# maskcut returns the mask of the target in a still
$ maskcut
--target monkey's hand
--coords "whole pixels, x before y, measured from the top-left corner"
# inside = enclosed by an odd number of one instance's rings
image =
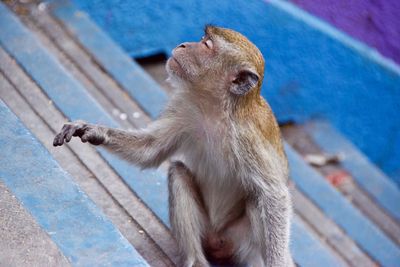
[[[106,134],[107,128],[96,125],[88,124],[86,122],[78,120],[78,121],[71,122],[64,124],[60,132],[55,137],[53,142],[53,146],[62,146],[64,143],[64,141],[68,143],[72,138],[73,136],[81,138],[81,141],[85,143],[88,142],[93,145],[97,145],[104,144],[106,139]]]

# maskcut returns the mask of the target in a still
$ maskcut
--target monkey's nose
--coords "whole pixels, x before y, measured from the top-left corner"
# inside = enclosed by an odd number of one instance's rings
[[[179,48],[186,48],[188,46],[188,42],[185,42],[180,44],[176,47]]]

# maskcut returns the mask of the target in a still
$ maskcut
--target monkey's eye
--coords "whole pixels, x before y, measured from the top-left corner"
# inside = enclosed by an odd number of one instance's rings
[[[213,43],[211,39],[207,39],[204,43],[207,47],[207,48],[212,49],[213,47]]]

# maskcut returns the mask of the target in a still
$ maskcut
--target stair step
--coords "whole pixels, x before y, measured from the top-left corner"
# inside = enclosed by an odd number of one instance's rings
[[[291,172],[291,177],[300,190],[306,194],[320,209],[338,225],[364,250],[375,260],[384,266],[395,266],[400,258],[400,250],[384,233],[358,210],[330,184],[318,173],[303,161],[300,155],[296,152],[289,145],[285,144],[285,149],[289,160],[289,164]]]
[[[16,197],[3,183],[0,178],[0,215],[1,221],[0,234],[1,238],[0,247],[0,253],[1,265],[6,266],[14,266],[25,267],[34,266],[57,266],[64,267],[71,266],[70,263],[50,237],[40,226],[35,219]]]
[[[0,102],[0,116],[3,120],[0,129],[0,163],[1,167],[0,176],[2,181],[24,205],[40,225],[58,246],[63,253],[73,265],[90,266],[100,265],[143,266],[149,266],[146,262],[95,205],[80,189],[72,180],[69,174],[62,170],[49,153],[23,125],[1,100]],[[1,17],[5,17],[4,6],[0,3],[0,11]]]
[[[334,267],[343,266],[348,266],[340,257],[333,253],[327,253],[326,248],[319,238],[312,234],[312,230],[298,217],[294,216],[292,223],[292,228],[291,239],[292,237],[291,247],[292,255],[297,264],[301,266],[330,266]],[[365,266],[373,266],[369,264]]]
[[[297,214],[306,221],[309,226],[331,247],[351,266],[356,266],[373,267],[377,265],[363,250],[359,248],[355,242],[339,227],[335,223],[332,219],[328,218],[319,207],[314,204],[311,200],[306,197],[306,195],[296,188],[296,190],[291,190],[293,204],[296,215]],[[291,189],[295,186],[291,185]]]
[[[338,154],[342,153],[344,157],[341,163],[347,171],[349,171],[360,187],[362,187],[377,202],[392,216],[400,223],[400,190],[394,182],[390,179],[353,145],[329,124],[325,122],[313,122],[307,124],[304,128],[316,144],[318,144],[326,153]]]
[[[351,173],[342,163],[350,160],[349,164],[353,164],[348,157],[348,151],[353,154],[362,155],[350,142],[346,141],[346,145],[343,149],[338,145],[337,138],[328,132],[336,130],[326,122],[318,122],[314,121],[301,125],[287,125],[283,127],[283,135],[288,142],[306,159],[311,155],[318,155],[322,157],[329,156],[326,157],[334,157],[338,159],[318,166],[314,164],[313,167],[320,173],[350,201],[355,206],[372,221],[378,226],[398,245],[400,244],[400,224],[378,201],[361,186],[355,180],[352,173],[360,172],[357,168],[353,168]],[[325,140],[331,146],[335,147],[335,151],[329,151],[318,145],[315,140],[314,136],[317,131],[322,135],[326,136]],[[362,173],[367,168],[376,168],[363,156],[363,160],[362,164],[357,164]],[[343,140],[346,140],[338,133],[335,134]],[[389,178],[380,177],[392,183]]]

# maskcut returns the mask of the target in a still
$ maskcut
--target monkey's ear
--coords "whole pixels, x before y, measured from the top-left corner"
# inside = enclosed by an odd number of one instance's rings
[[[259,80],[259,76],[254,72],[250,70],[241,70],[241,71],[237,73],[231,83],[230,88],[230,92],[236,95],[244,95],[248,93],[258,82]]]

